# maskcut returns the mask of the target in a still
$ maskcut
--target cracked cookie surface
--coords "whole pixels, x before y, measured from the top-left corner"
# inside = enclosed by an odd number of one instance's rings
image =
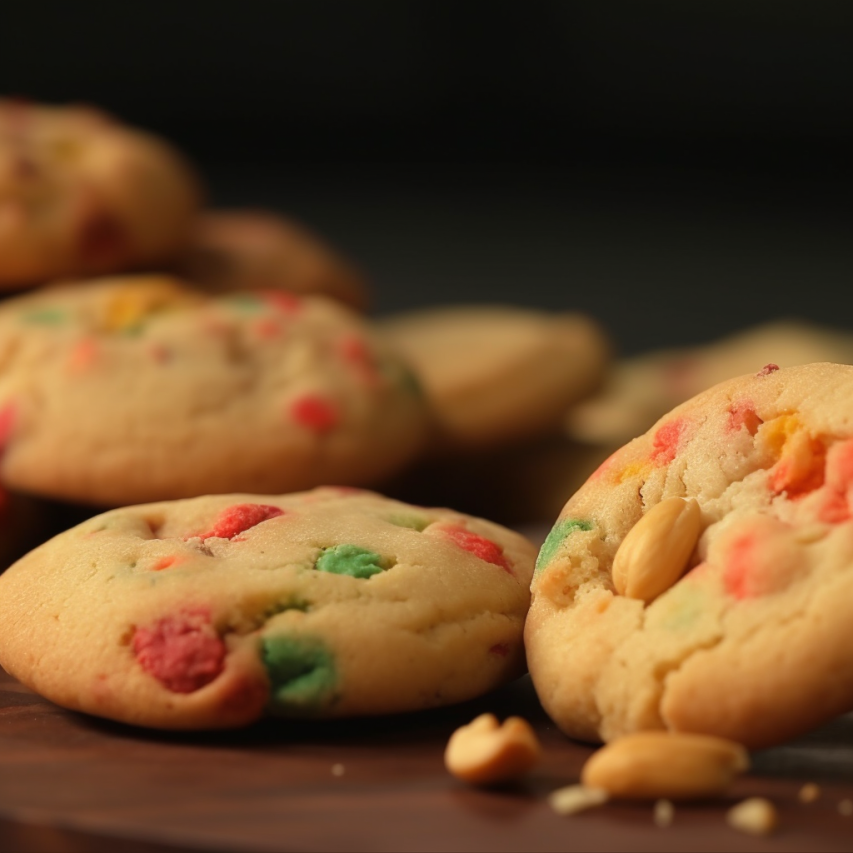
[[[279,291],[247,291],[215,297],[198,292],[177,279],[161,276],[125,276],[57,286],[5,300],[0,307],[0,481],[21,491],[103,507],[232,491],[287,492],[331,482],[369,487],[409,462],[425,445],[430,427],[426,404],[403,361],[377,338],[362,316],[325,297],[299,297]]]
[[[551,717],[568,735],[590,741],[607,740],[639,730],[664,729],[720,735],[756,748],[778,743],[853,708],[853,656],[848,605],[853,589],[853,366],[818,363],[780,369],[773,365],[717,385],[672,410],[649,431],[614,453],[569,500],[539,553],[525,635],[530,672],[539,697]],[[649,572],[671,573],[677,550],[684,553],[685,536],[695,536],[692,551],[662,591],[649,581]],[[650,595],[617,594],[639,578]],[[691,523],[676,533],[675,525],[689,516]]]
[[[283,496],[232,494],[126,507],[95,516],[38,547],[0,575],[0,663],[11,674],[58,705],[134,724],[179,729],[241,726],[266,714],[288,717],[339,717],[400,712],[443,705],[475,697],[524,672],[522,635],[536,550],[525,537],[491,522],[446,509],[416,507],[364,490],[327,487]]]

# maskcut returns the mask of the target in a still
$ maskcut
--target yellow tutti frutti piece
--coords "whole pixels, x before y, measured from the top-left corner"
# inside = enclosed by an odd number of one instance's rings
[[[152,315],[167,309],[194,304],[201,300],[201,295],[194,294],[181,287],[174,281],[160,277],[146,277],[137,279],[125,285],[120,291],[110,294],[104,308],[103,315],[99,324],[104,331],[117,332],[126,332],[136,330],[143,321]]]

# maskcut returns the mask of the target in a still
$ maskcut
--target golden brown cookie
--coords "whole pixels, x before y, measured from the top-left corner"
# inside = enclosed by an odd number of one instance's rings
[[[610,343],[602,328],[590,317],[576,313],[555,313],[507,305],[463,305],[420,309],[381,318],[377,325],[384,337],[409,360],[435,413],[439,429],[435,448],[442,454],[501,447],[559,432],[567,409],[599,386],[610,358]]]
[[[342,717],[400,712],[440,706],[473,698],[524,672],[522,633],[536,548],[523,536],[490,522],[449,510],[407,505],[370,492],[325,488],[303,493],[274,496],[235,494],[120,508],[92,518],[46,542],[0,575],[0,665],[27,685],[62,706],[135,724],[174,729],[219,728],[245,725],[266,714],[285,717]]]
[[[199,292],[179,280],[162,276],[125,276],[51,287],[3,301],[0,313],[0,480],[10,487],[48,497],[103,506],[232,491],[285,492],[324,484],[371,485],[399,470],[424,449],[430,424],[426,404],[402,359],[374,335],[364,318],[336,301],[317,296],[300,298],[281,291],[248,291],[216,297]]]
[[[525,638],[531,677],[545,709],[565,733],[584,740],[608,740],[640,730],[661,729],[717,735],[757,748],[781,742],[853,708],[853,637],[848,603],[853,595],[853,366],[817,363],[780,369],[773,365],[719,384],[679,406],[608,459],[568,501],[539,553]]]
[[[184,244],[201,201],[200,181],[189,163],[169,142],[149,132],[129,126],[100,110],[83,105],[51,106],[0,98],[0,290],[24,288],[58,278],[87,276],[152,266],[172,260]]]

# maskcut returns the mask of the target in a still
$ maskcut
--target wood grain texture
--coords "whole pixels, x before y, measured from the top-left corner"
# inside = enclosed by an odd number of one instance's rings
[[[545,798],[552,789],[577,781],[581,766],[593,748],[565,738],[543,714],[527,677],[483,699],[450,708],[389,718],[309,723],[268,721],[231,733],[179,734],[143,730],[64,711],[0,673],[0,849],[7,851],[219,851],[540,851],[553,850],[720,851],[837,851],[853,849],[853,818],[838,813],[838,801],[853,797],[853,717],[843,717],[798,742],[754,755],[754,768],[724,800],[676,806],[675,822],[667,829],[654,826],[651,804],[611,804],[570,818],[553,814]],[[532,721],[545,747],[545,758],[523,783],[489,790],[475,790],[452,778],[443,767],[443,747],[454,729],[487,709],[502,717],[516,713]],[[772,836],[755,838],[735,832],[724,824],[725,807],[751,794],[771,797],[781,812],[780,826]],[[822,794],[815,803],[801,804],[796,795],[805,781],[818,781]]]

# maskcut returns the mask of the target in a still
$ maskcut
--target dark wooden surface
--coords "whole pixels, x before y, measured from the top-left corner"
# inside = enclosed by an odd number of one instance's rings
[[[853,797],[853,717],[842,717],[798,742],[754,755],[754,768],[724,800],[677,806],[674,823],[667,828],[655,827],[648,804],[611,804],[570,818],[553,814],[545,799],[550,790],[575,782],[591,747],[568,740],[544,717],[527,678],[484,698],[457,707],[393,718],[316,723],[268,721],[238,732],[181,734],[146,731],[65,711],[38,697],[5,674],[0,674],[0,851],[288,851],[541,851],[545,850],[812,851],[853,850],[853,818],[839,814],[838,802]],[[547,751],[541,765],[517,786],[476,791],[451,777],[443,767],[443,749],[451,731],[484,710],[523,715],[533,722]],[[780,826],[772,836],[756,838],[738,833],[725,825],[725,808],[748,794],[770,796],[781,812]],[[797,793],[806,780],[820,783],[821,798],[812,804],[799,803]],[[343,775],[333,773],[334,765],[343,765]]]

